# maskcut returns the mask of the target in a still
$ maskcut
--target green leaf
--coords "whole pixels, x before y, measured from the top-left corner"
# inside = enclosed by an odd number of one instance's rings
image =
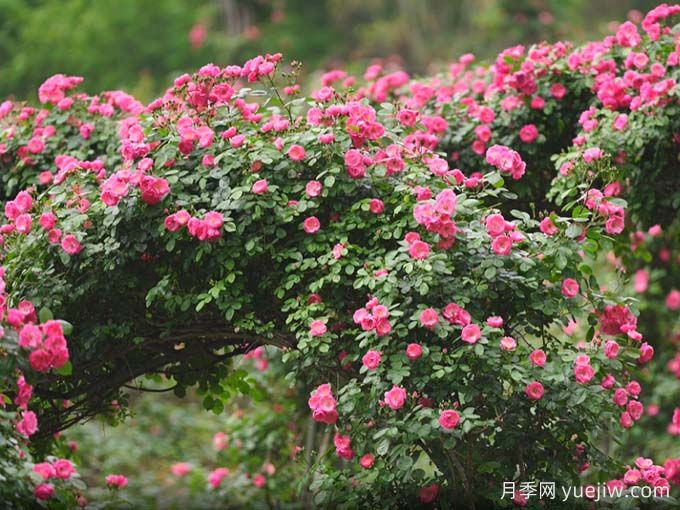
[[[53,315],[50,309],[46,307],[42,307],[44,308],[41,308],[38,314],[39,319],[40,323],[44,323],[48,321],[53,320]]]
[[[55,373],[62,376],[70,376],[72,373],[72,363],[68,360],[65,365],[64,365],[60,368],[55,370]]]
[[[73,325],[68,322],[60,319],[58,321],[60,324],[62,328],[64,335],[66,336],[70,335],[73,331]]]

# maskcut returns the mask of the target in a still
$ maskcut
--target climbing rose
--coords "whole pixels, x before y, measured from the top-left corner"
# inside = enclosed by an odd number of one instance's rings
[[[415,343],[411,343],[407,345],[406,354],[409,360],[413,361],[419,358],[422,354],[422,348],[419,344]]]
[[[449,430],[454,428],[458,425],[460,421],[460,417],[458,413],[454,410],[445,410],[440,413],[438,421],[442,428]]]
[[[506,337],[501,338],[500,345],[501,343],[501,349],[507,351],[513,351],[515,350],[517,346],[516,342],[513,338],[509,336],[504,336]]]
[[[107,475],[105,479],[108,486],[112,488],[123,489],[128,483],[128,479],[124,475],[116,474]]]
[[[156,177],[149,175],[147,175],[142,178],[140,185],[142,200],[149,205],[157,205],[165,196],[169,194],[170,190],[168,183],[165,179]]]
[[[406,398],[406,391],[402,388],[395,385],[389,391],[385,392],[384,396],[385,402],[391,409],[396,410],[400,409],[404,405]]]
[[[303,227],[305,232],[309,234],[313,234],[317,232],[320,228],[320,222],[317,217],[312,216],[305,219],[303,223]]]
[[[527,385],[525,391],[529,399],[534,400],[540,400],[544,394],[544,387],[539,381],[535,381]]]
[[[327,331],[327,327],[326,327],[325,323],[319,320],[313,320],[310,325],[310,332],[311,336],[316,337],[324,335]]]
[[[434,329],[438,322],[439,318],[437,312],[432,308],[427,308],[421,312],[420,319],[420,324],[429,329]]]
[[[568,279],[563,280],[561,291],[564,296],[569,299],[575,297],[579,292],[580,287],[577,281],[571,278],[566,278]]]
[[[360,458],[359,462],[362,468],[367,469],[369,469],[373,467],[374,463],[374,455],[369,453],[364,455]]]
[[[302,161],[305,157],[305,150],[301,145],[293,144],[288,151],[288,155],[292,160],[297,161]]]
[[[47,500],[51,498],[55,490],[53,484],[42,483],[35,487],[34,492],[35,497],[40,500]]]
[[[312,392],[308,401],[308,406],[313,412],[312,418],[316,421],[328,424],[333,424],[337,421],[338,417],[336,409],[337,403],[332,393],[330,384],[326,383],[319,386]]]
[[[266,180],[267,179],[260,179],[255,182],[252,187],[252,191],[254,194],[258,194],[258,195],[266,193],[268,189],[268,184]]]
[[[62,238],[61,245],[62,249],[69,255],[74,255],[80,252],[82,248],[81,245],[73,234],[67,234]]]
[[[381,355],[378,351],[370,350],[363,356],[362,361],[364,365],[368,370],[372,370],[376,369],[379,365],[381,360]]]
[[[481,337],[481,332],[479,327],[475,324],[469,324],[462,329],[461,336],[461,340],[469,344],[475,344]]]
[[[180,463],[176,463],[171,466],[170,470],[173,475],[178,477],[182,477],[188,474],[191,470],[191,466],[189,463],[181,462]]]
[[[423,260],[429,256],[430,250],[430,245],[422,241],[416,241],[410,245],[409,249],[409,253],[412,258],[418,260]]]
[[[540,367],[544,366],[546,362],[546,355],[544,351],[540,349],[535,349],[529,356],[532,363],[537,366]]]
[[[74,472],[75,474],[75,469],[73,465],[69,460],[65,459],[59,459],[54,462],[54,467],[57,477],[61,479],[68,479]]]

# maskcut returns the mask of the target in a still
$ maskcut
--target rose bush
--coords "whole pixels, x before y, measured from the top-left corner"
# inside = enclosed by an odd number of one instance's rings
[[[78,78],[56,76],[41,88],[40,101],[57,106],[39,111],[3,104],[7,128],[0,139],[7,177],[4,226],[3,390],[19,413],[7,416],[40,454],[48,449],[53,434],[94,415],[124,418],[127,382],[146,375],[162,375],[178,396],[197,385],[208,408],[220,413],[230,395],[254,391],[245,373],[231,370],[234,359],[265,344],[281,347],[289,381],[310,387],[309,414],[332,431],[336,459],[321,456],[304,481],[320,506],[402,508],[405,502],[476,506],[513,504],[500,498],[503,481],[545,480],[572,486],[587,481],[638,484],[623,464],[634,460],[606,444],[634,433],[644,413],[645,382],[655,383],[646,367],[657,348],[668,363],[668,345],[647,336],[648,318],[637,311],[654,309],[619,291],[627,276],[616,271],[606,283],[600,278],[603,258],[612,251],[630,271],[651,260],[655,243],[667,238],[667,263],[677,258],[678,194],[650,194],[649,178],[675,191],[678,141],[678,31],[667,22],[680,8],[662,6],[645,17],[642,34],[626,23],[610,38],[575,49],[567,43],[505,50],[491,68],[467,69],[472,57],[463,57],[446,77],[410,82],[406,73],[369,70],[368,83],[353,94],[343,72],[329,73],[311,97],[295,97],[294,72],[278,77],[281,55],[260,56],[239,66],[206,65],[195,74],[179,76],[164,95],[144,108],[124,94],[103,95],[116,118],[101,113],[101,99],[68,94]],[[663,470],[642,459],[646,483],[659,488],[678,483],[674,459]],[[671,322],[680,299],[662,289]],[[93,117],[102,125],[85,137],[81,127]],[[673,286],[673,268],[651,271]],[[37,485],[36,498],[51,500],[50,489]],[[39,184],[15,195],[16,184],[35,184]]]

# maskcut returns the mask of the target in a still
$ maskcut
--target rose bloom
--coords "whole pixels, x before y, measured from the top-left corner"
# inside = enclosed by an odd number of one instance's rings
[[[224,449],[228,446],[229,442],[228,436],[223,432],[217,432],[213,437],[213,446],[215,450],[220,451]]]
[[[475,324],[469,324],[464,327],[461,333],[461,340],[469,344],[475,344],[481,337],[481,331],[479,327]]]
[[[303,227],[305,232],[309,234],[313,234],[317,232],[320,228],[320,222],[317,217],[312,216],[305,219],[303,223]]]
[[[422,354],[422,347],[417,343],[409,343],[406,348],[406,354],[409,360],[413,361],[419,358]]]
[[[561,291],[564,296],[569,299],[573,298],[579,293],[580,287],[577,281],[571,278],[566,278],[568,279],[563,280]]]
[[[191,470],[191,464],[183,462],[179,462],[181,463],[176,463],[171,466],[170,470],[173,475],[178,477],[182,477],[188,474]]]
[[[619,352],[620,348],[619,344],[615,340],[610,340],[605,344],[604,353],[607,358],[612,359],[616,358]]]
[[[505,220],[501,214],[491,214],[486,218],[485,223],[486,229],[490,236],[495,237],[499,236],[505,232]]]
[[[369,469],[373,467],[374,463],[374,456],[369,453],[362,456],[359,461],[360,465],[365,469]]]
[[[430,248],[429,244],[419,240],[411,244],[409,248],[409,253],[412,258],[416,260],[423,260],[428,257],[430,252]]]
[[[253,485],[258,488],[263,488],[266,484],[266,478],[264,475],[257,473],[259,474],[254,475],[253,478]]]
[[[75,236],[71,234],[67,234],[62,238],[61,245],[62,249],[69,255],[74,255],[80,252],[82,248],[81,244],[78,241]]]
[[[313,320],[310,325],[310,332],[311,336],[316,337],[324,335],[327,331],[326,324],[319,320]]]
[[[370,350],[363,356],[362,360],[363,364],[367,367],[368,370],[372,370],[376,369],[379,365],[381,360],[381,355],[379,351]]]
[[[420,324],[429,329],[434,329],[438,322],[439,318],[437,312],[432,308],[427,308],[421,312],[420,319]]]
[[[540,349],[535,349],[529,356],[530,361],[536,366],[541,367],[545,365],[546,361],[546,355],[544,351]]]
[[[537,139],[539,135],[539,132],[534,124],[527,124],[520,129],[519,135],[521,140],[526,143],[531,143]]]
[[[297,161],[302,161],[305,157],[306,153],[304,148],[301,145],[293,144],[288,151],[288,155],[292,160]]]
[[[544,394],[544,387],[539,381],[535,381],[527,385],[525,391],[529,399],[534,400],[540,400]]]
[[[432,502],[436,500],[438,496],[439,490],[439,486],[436,484],[432,484],[427,486],[421,487],[419,490],[419,499],[421,503],[427,504]]]
[[[57,477],[64,480],[69,478],[75,471],[73,464],[67,459],[59,459],[54,462],[54,467]]]
[[[255,182],[252,187],[252,193],[260,195],[266,193],[268,189],[268,184],[266,180],[267,179],[260,179]]]
[[[590,365],[586,364],[576,364],[574,367],[574,372],[576,381],[582,384],[586,384],[591,381],[595,374],[594,369]]]
[[[454,410],[445,410],[441,412],[438,420],[441,427],[448,430],[456,428],[460,421],[460,417],[458,413]]]
[[[512,247],[512,241],[510,237],[506,235],[500,235],[492,241],[492,250],[497,254],[502,256],[506,256],[510,254]]]
[[[55,490],[53,485],[45,483],[42,483],[35,487],[34,492],[36,499],[43,500],[47,500],[51,498]]]
[[[391,409],[396,410],[400,409],[404,405],[406,398],[406,391],[402,388],[395,385],[389,391],[385,392],[384,397],[385,402]]]
[[[487,318],[487,325],[494,328],[500,328],[502,327],[504,322],[502,318],[498,316],[492,316]]]
[[[375,198],[370,200],[369,206],[369,210],[374,214],[381,214],[384,210],[384,204],[382,200]]]
[[[515,350],[517,346],[516,342],[513,338],[509,336],[505,336],[500,340],[501,349],[505,351],[513,351]]]
[[[128,483],[128,479],[124,475],[114,474],[109,474],[105,479],[108,486],[114,488],[124,488]]]
[[[308,197],[313,198],[317,197],[321,194],[322,186],[321,182],[313,180],[307,183],[305,188],[305,192]]]
[[[56,477],[56,471],[53,465],[48,462],[44,462],[42,463],[38,463],[33,466],[33,471],[41,476],[45,481],[52,477]]]

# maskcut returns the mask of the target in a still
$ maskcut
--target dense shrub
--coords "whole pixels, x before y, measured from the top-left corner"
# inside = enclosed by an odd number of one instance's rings
[[[449,76],[411,83],[406,74],[368,70],[366,84],[353,93],[343,72],[329,73],[310,98],[295,98],[294,71],[279,78],[280,54],[258,57],[239,67],[206,65],[194,75],[179,76],[166,94],[143,109],[131,97],[116,93],[93,98],[68,95],[78,78],[56,76],[40,88],[45,110],[2,107],[8,127],[1,140],[7,177],[3,247],[3,389],[17,410],[16,428],[40,455],[49,450],[52,434],[95,415],[124,418],[127,382],[144,375],[163,376],[180,396],[197,385],[207,408],[220,412],[232,394],[254,391],[245,373],[233,370],[233,359],[266,344],[281,347],[289,381],[311,388],[309,411],[315,421],[332,427],[337,460],[321,459],[309,480],[316,504],[352,508],[373,504],[389,508],[437,500],[443,508],[464,500],[467,507],[510,504],[500,499],[503,482],[541,480],[567,485],[608,482],[612,486],[635,485],[628,452],[602,447],[625,436],[644,413],[639,380],[653,381],[645,367],[658,349],[668,360],[669,344],[648,338],[635,300],[619,290],[627,279],[619,271],[606,283],[599,278],[606,254],[620,255],[625,269],[651,262],[656,243],[669,234],[668,262],[677,257],[677,194],[648,195],[647,179],[677,185],[678,35],[666,22],[680,7],[661,6],[646,17],[642,36],[632,24],[623,24],[615,36],[576,50],[567,44],[509,49],[488,69],[466,70],[470,56],[453,65]],[[645,483],[659,488],[678,483],[678,461],[669,459],[664,469],[638,458]],[[655,291],[665,295],[669,323],[677,318],[675,294]],[[673,269],[659,269],[659,283],[674,285]],[[85,143],[80,139],[85,121],[96,126]],[[13,196],[17,183],[35,185]],[[108,485],[123,486],[123,478],[111,478]],[[105,116],[94,104],[110,104]]]

